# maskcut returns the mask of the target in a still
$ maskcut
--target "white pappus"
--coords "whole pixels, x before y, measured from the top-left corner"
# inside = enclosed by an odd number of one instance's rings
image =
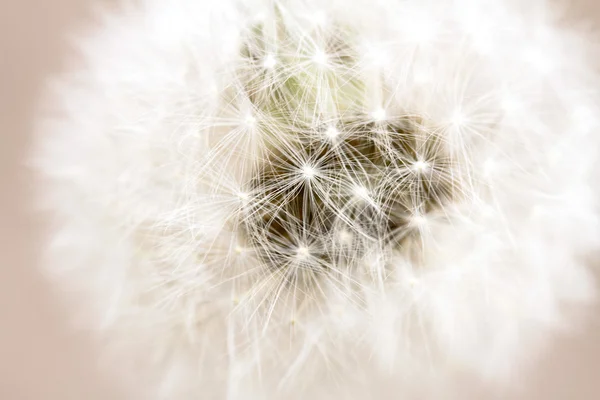
[[[548,332],[569,327],[561,306],[587,304],[594,298],[594,283],[585,259],[599,244],[596,173],[599,144],[598,76],[589,57],[594,48],[588,36],[565,27],[549,1],[407,0],[138,0],[103,15],[100,25],[78,42],[82,62],[56,82],[48,98],[52,108],[41,115],[33,160],[43,181],[41,201],[55,221],[44,263],[45,270],[80,301],[84,325],[100,334],[108,356],[128,370],[154,376],[149,392],[163,399],[396,398],[409,382],[442,381],[456,371],[468,371],[500,384],[541,347]],[[397,386],[389,394],[377,385],[385,380]]]

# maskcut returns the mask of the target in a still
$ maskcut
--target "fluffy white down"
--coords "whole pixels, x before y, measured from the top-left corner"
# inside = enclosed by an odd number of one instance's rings
[[[584,259],[599,244],[596,171],[599,143],[598,76],[587,59],[592,47],[583,36],[562,27],[546,1],[410,0],[170,0],[141,0],[103,16],[101,26],[79,42],[84,63],[57,82],[50,98],[53,108],[43,116],[34,159],[44,179],[43,203],[57,218],[44,268],[80,302],[83,325],[100,333],[106,344],[107,357],[130,371],[145,368],[154,373],[149,392],[163,399],[227,398],[231,399],[328,398],[395,398],[403,389],[382,395],[377,383],[387,379],[401,387],[405,382],[447,377],[455,370],[473,371],[500,383],[536,352],[547,332],[568,326],[561,312],[563,304],[584,305],[594,298],[594,285]],[[260,270],[260,261],[247,255],[230,220],[239,209],[238,198],[248,169],[239,165],[261,155],[261,131],[253,125],[263,117],[239,85],[237,71],[246,67],[240,49],[258,23],[273,24],[275,20],[300,37],[335,28],[358,55],[361,66],[349,72],[366,84],[358,103],[377,120],[392,118],[402,110],[410,110],[441,126],[444,144],[465,177],[464,196],[421,224],[422,256],[418,266],[400,254],[374,251],[359,267],[371,272],[320,283],[301,308],[295,301],[299,294]],[[305,63],[327,64],[327,55],[308,44],[297,51],[316,51]],[[269,56],[263,66],[277,69],[278,58]],[[376,275],[381,261],[386,276]],[[336,74],[335,66],[324,66],[328,73]]]

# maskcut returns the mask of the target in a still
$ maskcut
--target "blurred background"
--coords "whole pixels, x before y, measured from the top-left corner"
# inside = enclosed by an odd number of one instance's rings
[[[58,400],[133,399],[111,376],[101,371],[97,362],[98,352],[87,333],[70,330],[67,322],[68,306],[60,303],[52,289],[35,269],[41,241],[40,222],[26,212],[32,194],[32,183],[22,163],[32,137],[33,119],[36,103],[46,78],[61,71],[65,66],[70,51],[66,33],[93,23],[91,6],[113,4],[116,0],[0,0],[0,400]],[[556,337],[551,349],[537,364],[532,374],[525,376],[504,393],[492,392],[476,382],[465,379],[456,396],[461,399],[476,399],[559,400],[566,399],[589,400],[600,399],[600,317],[600,306],[587,321],[575,327],[579,332],[567,337]],[[577,21],[586,20],[600,27],[600,0],[573,0],[564,2],[570,19]]]

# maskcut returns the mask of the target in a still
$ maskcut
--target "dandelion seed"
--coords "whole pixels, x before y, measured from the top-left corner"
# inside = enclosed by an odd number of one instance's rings
[[[301,173],[305,180],[312,180],[315,176],[317,172],[315,168],[309,165],[304,165],[301,169]]]
[[[272,69],[277,63],[277,61],[274,55],[270,54],[268,54],[265,58],[263,62],[263,67],[267,69]]]
[[[246,253],[247,249],[239,245],[235,247],[235,251],[238,255],[242,255]]]
[[[387,117],[387,113],[385,109],[381,108],[372,112],[371,115],[374,120],[379,122],[384,121]]]
[[[420,213],[417,213],[412,216],[411,220],[411,224],[416,227],[422,228],[423,227],[427,224],[428,220],[427,219],[424,215]]]
[[[244,120],[244,122],[246,126],[251,128],[255,127],[257,121],[255,117],[251,115],[247,115]]]
[[[296,253],[297,257],[302,260],[306,260],[306,259],[310,258],[310,251],[308,247],[304,246],[301,246],[297,248]]]
[[[321,66],[323,66],[327,65],[329,56],[322,50],[317,50],[313,56],[312,58],[313,62]]]
[[[340,134],[340,133],[336,127],[334,126],[329,126],[325,132],[325,135],[328,139],[333,140],[337,139]]]
[[[424,161],[420,160],[419,160],[415,162],[414,162],[412,166],[413,170],[417,172],[422,173],[428,171],[430,167],[430,164]]]
[[[370,196],[369,191],[366,187],[357,185],[353,189],[353,194],[358,198],[364,200],[370,200]]]

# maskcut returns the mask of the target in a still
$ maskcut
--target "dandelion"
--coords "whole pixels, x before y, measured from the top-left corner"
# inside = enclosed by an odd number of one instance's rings
[[[583,258],[599,245],[595,175],[600,122],[595,89],[598,77],[584,55],[590,44],[579,35],[565,33],[543,17],[552,9],[543,0],[526,10],[510,0],[480,4],[472,0],[380,1],[355,0],[351,6],[335,1],[148,1],[126,12],[108,15],[103,26],[84,41],[86,66],[61,81],[59,92],[52,97],[62,111],[59,116],[44,116],[34,160],[44,180],[43,203],[57,220],[44,267],[62,284],[82,293],[84,322],[99,332],[111,353],[133,349],[131,369],[143,364],[153,371],[151,395],[171,399],[365,398],[378,391],[376,382],[389,381],[399,394],[413,382],[449,376],[457,369],[471,371],[494,383],[504,383],[516,366],[532,358],[546,334],[566,319],[560,304],[585,305],[595,293]]]

